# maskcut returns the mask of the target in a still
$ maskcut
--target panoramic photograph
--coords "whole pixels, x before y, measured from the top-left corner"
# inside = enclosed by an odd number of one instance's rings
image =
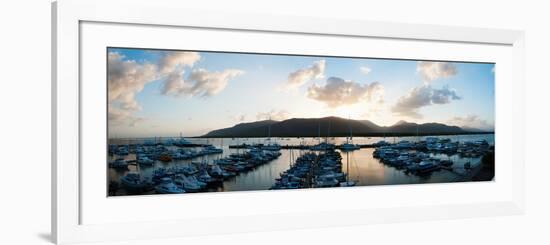
[[[249,53],[109,47],[106,51],[107,71],[107,182],[108,196],[114,196],[301,189],[314,188],[337,188],[384,185],[492,181],[495,173],[495,63],[395,59],[310,55]]]

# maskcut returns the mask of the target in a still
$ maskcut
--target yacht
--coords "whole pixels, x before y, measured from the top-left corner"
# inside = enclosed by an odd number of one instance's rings
[[[343,182],[340,182],[339,185],[341,187],[351,187],[356,185],[356,182],[352,181],[347,181]]]
[[[213,182],[214,180],[208,173],[206,170],[201,170],[198,175],[197,178],[198,180],[207,184]]]
[[[271,151],[277,151],[281,150],[281,146],[280,145],[276,143],[271,143],[273,144],[268,144],[263,146],[262,149],[262,150]]]
[[[145,189],[147,186],[147,182],[142,179],[141,178],[139,174],[134,172],[129,172],[124,176],[120,178],[120,182],[122,187],[126,189],[128,191],[139,191]]]
[[[110,165],[112,168],[119,169],[126,169],[128,168],[128,164],[127,161],[122,158],[117,158],[116,160],[110,163]]]
[[[323,142],[320,143],[315,145],[310,148],[311,150],[318,151],[324,151],[331,150],[335,148],[335,146],[336,145],[324,142]]]
[[[122,146],[118,148],[116,152],[117,155],[128,155],[129,153],[128,147]]]
[[[150,166],[154,165],[154,163],[155,161],[151,159],[146,156],[141,156],[136,160],[139,165],[144,166]]]
[[[161,179],[160,182],[155,188],[156,193],[161,194],[174,194],[185,193],[185,190],[176,186],[176,185],[172,180],[172,179],[168,177],[165,177]]]
[[[346,143],[344,143],[339,146],[340,150],[345,151],[350,151],[359,150],[360,148],[360,146],[355,144],[350,143],[350,139],[351,141],[353,138],[353,134],[351,124],[349,127],[350,134],[349,137],[346,137]]]
[[[340,150],[345,151],[350,151],[359,150],[360,148],[360,146],[355,144],[348,143],[344,143],[339,146]]]
[[[422,174],[429,173],[433,171],[437,170],[441,167],[437,164],[432,163],[434,162],[428,161],[421,161],[418,165],[416,171],[418,173]]]
[[[217,165],[212,165],[210,168],[210,174],[215,177],[227,179],[227,178],[231,177],[231,174],[227,172],[222,169]]]
[[[335,178],[333,177],[329,177],[319,176],[315,182],[315,187],[335,187],[339,185],[339,181]]]
[[[173,142],[173,145],[180,147],[186,147],[195,145],[184,138],[180,135],[180,139],[177,140]]]
[[[203,189],[207,187],[207,183],[200,181],[195,177],[197,176],[191,175],[193,176],[188,176],[187,178],[195,183],[201,187],[201,189]]]
[[[207,154],[218,154],[223,153],[223,150],[219,148],[217,148],[212,145],[207,145],[209,146],[204,147],[202,151],[206,153]]]
[[[174,183],[179,187],[185,189],[186,192],[197,192],[201,190],[202,188],[200,185],[191,179],[182,174],[175,176]]]
[[[166,154],[163,154],[159,156],[158,160],[165,162],[169,162],[172,161],[172,157],[170,155]]]

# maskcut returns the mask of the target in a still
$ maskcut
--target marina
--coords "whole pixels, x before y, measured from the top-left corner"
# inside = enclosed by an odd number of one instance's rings
[[[237,138],[233,139],[215,138],[110,139],[108,161],[109,195],[172,194],[186,193],[292,189],[426,183],[437,183],[471,181],[482,168],[482,157],[494,153],[494,134],[474,134],[468,135],[397,137],[275,138]]]
[[[459,62],[373,58],[202,51],[109,47],[107,60],[108,115],[106,156],[108,196],[247,191],[258,191],[319,188],[338,188],[385,185],[488,181],[494,178],[494,114],[494,63]]]

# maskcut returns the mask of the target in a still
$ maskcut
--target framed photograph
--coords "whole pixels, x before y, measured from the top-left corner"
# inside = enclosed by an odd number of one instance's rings
[[[523,35],[522,31],[282,16],[266,16],[243,13],[186,11],[183,3],[168,0],[165,5],[141,0],[126,5],[117,2],[64,0],[53,3],[53,106],[52,231],[56,243],[123,240],[394,222],[520,214],[524,210],[523,169]]]

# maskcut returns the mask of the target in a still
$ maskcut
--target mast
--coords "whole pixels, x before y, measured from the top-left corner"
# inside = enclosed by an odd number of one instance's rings
[[[320,138],[321,132],[321,122],[319,118],[318,127],[318,135],[319,145],[321,142],[321,136]]]
[[[271,139],[270,140],[271,134],[271,122],[270,124],[271,120],[271,117],[269,117],[269,122],[270,120],[268,127],[268,139],[267,139],[269,143]]]
[[[349,123],[350,133],[350,140],[352,140],[353,136],[352,130],[351,119],[350,120],[350,125]]]
[[[328,143],[330,135],[330,132],[331,122],[329,119],[328,124],[328,126],[326,140],[327,145]]]

